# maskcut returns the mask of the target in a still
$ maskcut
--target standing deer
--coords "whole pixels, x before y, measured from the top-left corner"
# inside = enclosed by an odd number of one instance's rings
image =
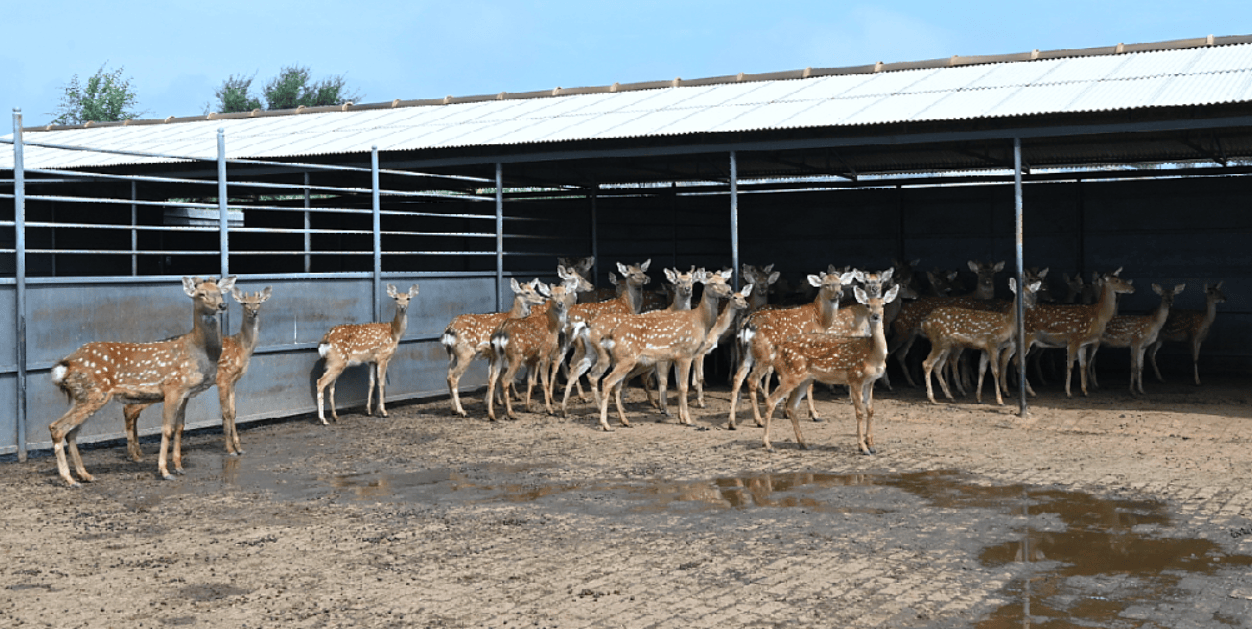
[[[571,367],[562,401],[562,414],[568,416],[567,403],[571,388],[578,387],[580,397],[586,400],[579,381],[593,363],[591,356],[599,354],[596,348],[588,346],[581,329],[599,316],[609,313],[628,314],[638,314],[642,312],[643,298],[643,286],[651,281],[646,272],[651,263],[649,259],[637,265],[625,265],[618,262],[617,267],[622,276],[615,284],[619,293],[614,299],[597,303],[577,304],[570,309],[566,331],[572,342],[574,353],[569,363]],[[596,382],[588,381],[597,405],[599,402],[599,390]],[[566,358],[562,355],[559,362],[564,363]]]
[[[749,396],[757,426],[765,425],[758,406],[757,390],[764,386],[773,370],[774,351],[776,344],[795,334],[828,330],[836,322],[843,285],[853,281],[856,274],[850,272],[840,275],[823,273],[807,277],[809,284],[819,290],[814,302],[793,308],[759,310],[748,317],[739,331],[738,342],[740,346],[741,361],[736,374],[730,397],[729,419],[726,428],[732,430],[736,429],[736,418],[739,393],[744,381],[748,380]],[[810,394],[810,412],[815,419],[817,414]]]
[[[856,300],[868,308],[872,337],[842,337],[820,332],[796,335],[780,343],[773,363],[780,380],[779,387],[768,397],[763,442],[765,450],[774,450],[770,441],[770,424],[775,408],[782,399],[786,397],[797,442],[804,449],[808,448],[801,433],[798,416],[799,401],[805,386],[815,381],[847,385],[855,409],[858,447],[863,454],[875,454],[872,424],[873,416],[873,383],[885,373],[887,357],[887,345],[882,321],[884,305],[897,297],[899,286],[893,286],[884,294],[871,294],[859,286],[854,286]]]
[[[527,385],[525,401],[528,410],[532,409],[531,396],[537,378],[541,377],[547,412],[551,415],[553,363],[564,353],[559,339],[566,328],[569,310],[576,300],[576,291],[568,284],[555,284],[550,286],[540,283],[537,290],[551,301],[546,309],[538,309],[528,317],[516,319],[506,319],[491,336],[491,346],[488,385],[486,399],[489,419],[495,421],[494,401],[497,381],[503,388],[513,381],[517,372],[524,364],[527,368]],[[514,418],[510,395],[504,395],[507,415]]]
[[[1152,284],[1152,288],[1161,298],[1161,304],[1149,315],[1115,315],[1108,323],[1100,341],[1093,346],[1090,353],[1088,368],[1093,386],[1098,387],[1095,366],[1096,355],[1101,346],[1120,348],[1130,348],[1131,364],[1132,370],[1130,384],[1130,391],[1133,396],[1136,392],[1145,394],[1142,383],[1142,376],[1145,351],[1156,342],[1159,334],[1166,322],[1176,295],[1185,289],[1185,284],[1179,284],[1171,289],[1163,288],[1158,284]]]
[[[236,425],[235,390],[238,382],[246,372],[258,342],[260,305],[271,297],[271,287],[266,287],[263,291],[249,295],[232,286],[230,292],[243,309],[243,319],[239,333],[224,338],[215,380],[219,395],[219,402],[223,420],[223,433],[227,454],[235,456],[243,454]],[[138,437],[138,418],[143,410],[156,402],[128,404],[123,406],[128,452],[133,461],[142,461],[142,452]]]
[[[510,311],[500,313],[464,314],[455,317],[439,339],[449,356],[449,363],[447,380],[454,412],[463,417],[468,416],[461,403],[459,393],[459,382],[475,358],[489,356],[491,334],[507,319],[520,319],[530,315],[532,308],[545,302],[546,298],[539,293],[538,286],[541,282],[537,279],[523,285],[511,277],[511,287],[515,294],[513,306]],[[558,274],[565,278],[565,267],[558,267]]]
[[[149,343],[94,342],[86,344],[56,364],[51,371],[53,381],[73,403],[72,407],[49,427],[61,478],[70,486],[79,485],[70,474],[65,452],[67,443],[79,479],[87,483],[95,479],[86,471],[76,445],[77,432],[83,423],[115,396],[125,403],[164,402],[164,411],[158,469],[162,479],[173,480],[166,463],[171,449],[175,472],[182,474],[181,440],[186,405],[190,398],[214,385],[223,344],[218,314],[227,307],[222,291],[232,289],[236,277],[231,276],[218,280],[183,277],[183,290],[193,301],[193,328],[191,332],[168,340]]]
[[[1164,341],[1189,343],[1192,351],[1195,385],[1200,386],[1198,370],[1198,357],[1201,344],[1206,339],[1216,315],[1216,304],[1226,302],[1226,297],[1221,289],[1224,279],[1211,286],[1205,283],[1206,309],[1203,311],[1187,310],[1176,310],[1172,311],[1148,355],[1158,381],[1164,382],[1156,363],[1156,353]]]
[[[1081,386],[1084,396],[1088,394],[1087,387],[1088,378],[1085,348],[1099,341],[1109,321],[1115,315],[1117,295],[1133,293],[1132,281],[1120,278],[1121,267],[1115,271],[1102,276],[1099,281],[1102,286],[1099,300],[1093,304],[1041,304],[1027,312],[1025,323],[1026,340],[1024,348],[1013,348],[1003,354],[1001,368],[1002,374],[1008,362],[1018,349],[1029,353],[1032,346],[1065,348],[1067,353],[1065,390],[1067,397],[1072,397],[1071,388],[1073,365],[1076,358],[1079,364]],[[1033,395],[1033,390],[1027,381],[1026,389]]]
[[[407,293],[399,293],[394,285],[388,284],[387,293],[396,303],[396,314],[390,323],[343,324],[335,326],[324,335],[318,346],[318,352],[325,360],[325,372],[317,382],[318,417],[324,425],[328,425],[323,409],[323,391],[329,385],[331,414],[334,421],[338,420],[335,399],[336,380],[347,367],[363,364],[369,365],[369,385],[365,410],[366,414],[372,414],[371,410],[376,377],[378,385],[378,412],[383,417],[387,417],[385,406],[386,375],[389,362],[396,351],[400,340],[407,328],[407,310],[411,299],[418,294],[418,285],[414,284]]]
[[[971,349],[982,350],[975,398],[980,403],[985,373],[990,362],[997,403],[1002,406],[1000,358],[1001,349],[1012,342],[1018,327],[1017,308],[1011,303],[1006,312],[968,309],[954,306],[942,306],[931,311],[921,324],[924,335],[931,341],[932,349],[923,364],[928,399],[935,404],[931,379],[932,373],[936,367],[940,370],[939,381],[948,400],[953,400],[947,381],[942,377],[943,366],[954,350]],[[1034,308],[1041,282],[1035,281],[1027,284],[1022,296],[1024,305],[1028,309]],[[1009,289],[1016,293],[1017,289],[1015,278],[1009,278]]]
[[[667,363],[676,365],[676,379],[679,390],[679,419],[683,424],[692,425],[687,401],[687,396],[692,364],[717,320],[719,303],[730,297],[733,291],[727,282],[733,274],[732,270],[704,274],[704,291],[699,305],[692,310],[660,313],[625,318],[613,331],[602,338],[601,345],[610,352],[614,368],[603,380],[600,398],[600,425],[603,430],[610,431],[607,419],[609,396],[616,391],[617,409],[622,426],[630,426],[621,403],[619,387],[637,365],[647,367]]]

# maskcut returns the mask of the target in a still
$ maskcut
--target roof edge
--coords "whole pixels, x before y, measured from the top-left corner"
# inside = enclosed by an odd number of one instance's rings
[[[1077,49],[1062,49],[993,55],[959,56],[918,61],[882,63],[834,68],[818,68],[753,74],[743,73],[685,80],[681,78],[599,86],[568,88],[557,87],[550,90],[459,96],[428,99],[395,100],[375,103],[357,104],[350,102],[340,105],[267,111],[259,109],[231,114],[211,113],[198,116],[177,117],[173,116],[162,119],[135,119],[113,122],[91,122],[75,125],[46,125],[22,128],[22,132],[33,132],[160,124],[213,120],[222,120],[348,111],[359,111],[483,102],[493,100],[512,100],[555,97],[583,94],[605,93],[763,81],[812,78],[826,76],[875,73],[1061,58],[1098,56],[1233,45],[1252,43],[1252,35],[1212,36],[1205,37]]]

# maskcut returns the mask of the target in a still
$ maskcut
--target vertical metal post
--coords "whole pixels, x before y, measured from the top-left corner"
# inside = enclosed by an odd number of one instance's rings
[[[24,152],[22,132],[22,116],[20,108],[15,108],[13,114],[15,242],[16,290],[16,352],[17,374],[16,444],[19,463],[27,461],[26,436],[27,402],[27,387],[26,288],[25,198],[24,177]]]
[[[496,201],[496,312],[503,311],[502,293],[503,281],[503,255],[504,251],[503,234],[503,176],[502,163],[497,162],[495,166]]]
[[[731,237],[733,280],[733,285],[736,291],[740,289],[740,278],[738,213],[737,170],[737,156],[735,151],[731,151],[729,155],[730,159],[730,209]]]
[[[597,183],[592,190],[590,195],[591,209],[591,254],[595,260],[591,281],[592,285],[598,285],[599,281],[599,277],[598,273],[600,262],[598,251],[598,211],[597,204],[599,185]]]
[[[137,259],[138,255],[137,238],[138,233],[137,224],[137,204],[131,203],[131,256],[132,276],[138,276],[137,270],[138,268]],[[137,182],[131,181],[131,197],[132,201],[137,201]]]
[[[229,251],[228,236],[229,220],[227,190],[225,141],[223,128],[218,128],[217,133],[217,144],[218,154],[217,159],[218,181],[219,231],[220,269],[221,277],[229,276]]]
[[[1016,266],[1016,278],[1017,288],[1014,306],[1017,310],[1017,320],[1019,387],[1019,415],[1024,418],[1027,414],[1026,382],[1026,355],[1029,349],[1025,345],[1025,313],[1023,297],[1024,293],[1023,226],[1022,164],[1021,155],[1021,138],[1014,138],[1014,176],[1015,210]]]
[[[381,210],[378,146],[374,144],[371,148],[371,172],[373,231],[373,271],[374,321],[382,321],[382,306],[381,302],[382,285]]]
[[[311,273],[311,234],[309,230],[311,229],[311,214],[309,210],[311,206],[311,194],[309,189],[310,181],[310,176],[307,171],[303,175],[305,189],[304,190],[304,206],[305,210],[303,214],[304,228],[303,240],[304,250],[304,273]]]

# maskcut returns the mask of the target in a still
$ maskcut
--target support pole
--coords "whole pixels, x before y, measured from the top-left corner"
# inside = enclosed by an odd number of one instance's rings
[[[304,257],[304,273],[311,273],[311,234],[309,231],[311,228],[311,214],[309,210],[311,206],[310,175],[306,171],[303,175],[303,182],[305,187],[303,196],[304,206],[305,210],[303,214],[303,226],[305,231],[303,235]]]
[[[131,203],[131,256],[132,276],[138,276],[138,263],[137,265],[138,253],[137,204]],[[131,180],[131,201],[137,200],[137,182]]]
[[[1029,348],[1025,347],[1025,313],[1023,297],[1025,291],[1024,282],[1023,237],[1023,204],[1022,179],[1021,138],[1014,138],[1014,176],[1015,210],[1016,266],[1016,278],[1017,288],[1014,306],[1017,310],[1017,321],[1019,385],[1019,416],[1024,418],[1027,414],[1026,388],[1027,384],[1026,357]]]
[[[375,322],[382,321],[382,261],[381,238],[381,205],[380,192],[379,159],[378,147],[374,144],[371,148],[371,167],[373,254],[373,274],[374,318]]]
[[[502,295],[503,285],[503,255],[504,251],[503,234],[503,176],[502,163],[495,163],[496,204],[496,312],[503,311]]]
[[[25,188],[24,179],[24,151],[22,131],[22,115],[20,109],[15,108],[13,113],[15,250],[16,292],[16,353],[17,371],[16,448],[19,462],[25,462],[27,458],[27,433],[26,429],[27,411],[27,369],[26,296]]]
[[[590,194],[591,214],[591,254],[594,260],[591,282],[594,286],[599,286],[599,276],[600,260],[598,250],[598,213],[597,202],[598,198],[599,184],[596,184],[592,189]]]
[[[229,221],[226,172],[226,159],[224,129],[220,127],[217,131],[217,145],[218,153],[217,157],[218,183],[219,231],[220,270],[222,278],[229,275],[229,250],[228,235]]]
[[[733,286],[737,292],[740,288],[739,235],[738,219],[737,156],[735,151],[730,151],[730,196],[731,248],[733,276]]]

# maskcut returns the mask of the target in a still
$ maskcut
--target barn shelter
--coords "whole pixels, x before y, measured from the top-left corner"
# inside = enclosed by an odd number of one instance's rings
[[[385,285],[422,285],[409,311],[409,331],[390,372],[392,400],[445,394],[446,357],[437,338],[455,314],[503,309],[511,301],[508,278],[553,277],[555,256],[597,255],[596,281],[604,285],[610,262],[652,259],[655,266],[771,264],[795,280],[833,264],[884,269],[892,259],[920,259],[922,267],[963,268],[969,259],[1005,259],[1073,274],[1122,267],[1137,284],[1187,282],[1176,306],[1202,308],[1202,284],[1222,279],[1229,297],[1206,344],[1201,370],[1252,368],[1252,327],[1246,302],[1252,142],[1252,36],[1210,37],[1168,42],[712,77],[278,111],[26,128],[18,111],[0,166],[0,409],[0,454],[50,447],[45,427],[67,408],[47,373],[56,361],[87,341],[161,339],[188,330],[187,303],[177,286],[182,275],[236,274],[247,292],[273,285],[274,297],[263,307],[260,344],[237,396],[240,421],[305,413],[315,408],[316,342],[331,325],[391,318]],[[83,427],[83,442],[121,436],[120,408]],[[202,394],[188,408],[188,427],[218,423],[216,396]],[[365,401],[365,371],[340,379],[340,406]],[[1156,304],[1149,290],[1126,297],[1123,312],[1146,311]],[[480,387],[486,372],[480,364],[462,384]],[[238,329],[238,306],[224,318],[228,334]],[[141,428],[154,431],[159,414],[149,413]],[[1179,374],[1191,360],[1173,351]]]

